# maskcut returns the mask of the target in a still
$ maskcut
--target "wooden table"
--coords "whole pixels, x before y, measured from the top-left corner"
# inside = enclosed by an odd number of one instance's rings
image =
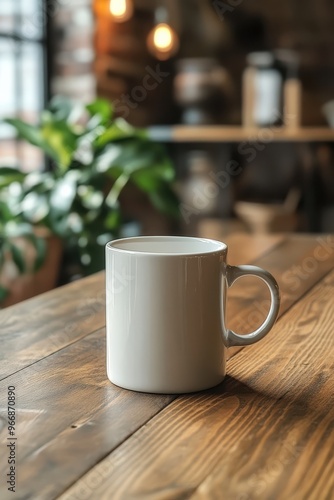
[[[278,279],[282,294],[280,318],[271,333],[262,342],[241,350],[231,350],[227,368],[228,375],[221,385],[209,391],[181,396],[133,393],[114,386],[107,380],[105,370],[105,342],[104,277],[102,273],[53,291],[4,310],[0,314],[1,341],[0,392],[0,499],[88,499],[226,499],[241,500],[264,499],[334,499],[334,493],[334,310],[334,236],[281,236],[254,238],[247,236],[233,236],[229,238],[231,264],[251,262],[270,270]],[[235,284],[231,290],[229,301],[229,326],[247,331],[262,320],[267,303],[267,292],[257,280],[249,278]],[[5,481],[9,468],[7,457],[10,451],[7,418],[7,388],[14,385],[16,401],[15,452],[16,493],[9,492]]]

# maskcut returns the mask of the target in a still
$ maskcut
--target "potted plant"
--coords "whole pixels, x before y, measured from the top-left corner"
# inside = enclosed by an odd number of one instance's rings
[[[0,201],[0,305],[7,306],[29,297],[33,287],[36,292],[45,291],[41,288],[41,281],[37,275],[43,276],[42,268],[46,259],[46,250],[45,239],[37,235],[31,225],[25,222],[19,217],[14,215],[3,201]],[[6,170],[6,175],[4,179],[0,173],[0,185],[7,183],[12,169],[1,169],[3,173]],[[20,172],[12,172],[12,178],[20,179]],[[36,275],[36,279],[31,280],[31,275]]]
[[[11,213],[32,226],[42,226],[63,241],[67,267],[84,276],[104,268],[104,246],[106,242],[120,235],[124,222],[123,210],[120,201],[120,195],[129,182],[145,194],[155,208],[171,216],[178,216],[178,200],[173,190],[174,169],[163,147],[149,140],[145,131],[134,128],[122,119],[114,117],[112,105],[106,101],[99,99],[86,106],[56,96],[42,114],[39,125],[33,125],[14,118],[4,120],[15,128],[19,136],[41,149],[50,160],[50,168],[45,171],[37,171],[26,174],[18,169],[0,169],[0,177],[7,178],[7,182],[0,189],[0,197]]]

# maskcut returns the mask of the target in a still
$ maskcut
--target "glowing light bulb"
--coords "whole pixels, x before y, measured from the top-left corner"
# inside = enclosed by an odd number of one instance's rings
[[[168,24],[164,23],[160,23],[155,26],[148,36],[148,45],[149,49],[154,56],[161,60],[165,60],[169,58],[177,52],[179,46],[179,42],[178,37],[172,28]]]
[[[131,0],[110,0],[110,12],[116,22],[124,22],[128,20],[132,17],[133,13],[133,5]]]
[[[173,44],[173,34],[170,27],[168,25],[164,24],[160,24],[155,28],[153,38],[154,36],[154,44],[158,50],[160,50],[164,52],[169,51]]]

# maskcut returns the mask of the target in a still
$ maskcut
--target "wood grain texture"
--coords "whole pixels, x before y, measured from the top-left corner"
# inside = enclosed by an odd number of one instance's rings
[[[13,366],[22,366],[20,370],[0,382],[0,395],[5,394],[7,386],[13,383],[17,388],[17,393],[20,448],[19,460],[20,482],[20,498],[54,499],[79,478],[84,477],[67,498],[97,498],[93,484],[105,481],[111,473],[109,459],[115,467],[113,449],[116,453],[128,442],[133,446],[145,443],[148,455],[157,456],[156,482],[166,472],[168,478],[169,462],[160,463],[168,452],[169,443],[174,441],[176,448],[175,462],[172,468],[177,475],[180,462],[192,463],[195,459],[187,454],[192,450],[188,440],[198,444],[197,452],[204,466],[197,464],[202,482],[208,475],[207,466],[212,472],[220,456],[219,442],[226,426],[234,436],[234,424],[238,430],[239,420],[222,424],[220,417],[231,416],[247,405],[250,391],[246,384],[228,377],[223,385],[212,391],[177,399],[173,405],[168,406],[176,397],[139,394],[121,390],[108,382],[105,372],[105,355],[104,328],[99,328],[99,322],[104,325],[103,299],[98,295],[105,277],[101,274],[84,281],[76,283],[1,312],[15,329],[2,330],[1,337],[7,341],[2,343],[6,356],[14,357]],[[294,265],[300,265],[313,254],[320,243],[305,237],[291,237],[280,239],[270,246],[264,239],[262,248],[250,237],[244,240],[230,239],[230,253],[245,263],[248,250],[258,257],[256,263],[274,271],[277,278],[284,283],[284,274]],[[309,274],[292,293],[283,293],[283,312],[299,300],[334,264],[328,240],[328,255],[314,272]],[[194,486],[192,478],[183,480],[183,472],[180,468],[180,478],[174,479],[167,489],[158,487],[154,492],[144,491],[141,498],[187,498],[200,483]],[[239,319],[241,311],[249,309],[258,291],[257,283],[245,284],[241,289],[231,287],[230,315]],[[177,428],[177,421],[183,422],[180,433],[162,441],[159,449],[155,450],[156,442],[149,437],[149,443],[136,430],[145,433],[161,414],[167,429]],[[102,307],[87,321],[86,308],[80,310],[86,299]],[[0,402],[0,447],[6,438],[4,422],[4,408]],[[187,403],[186,415],[176,418],[174,405]],[[63,338],[63,326],[70,321],[74,325],[73,334]],[[133,466],[130,455],[126,457],[130,471],[135,470],[142,458],[139,452]],[[220,418],[212,423],[212,433],[209,444],[203,439],[211,425],[211,418],[214,414]],[[38,304],[41,310],[40,317],[35,314],[29,319],[29,307]],[[276,343],[268,342],[267,350],[275,358]],[[85,474],[98,463],[101,467],[92,477]],[[4,476],[5,464],[0,461],[0,477]],[[7,498],[1,481],[0,498]],[[17,337],[17,343],[9,337],[12,330]],[[113,490],[108,490],[109,498],[113,498]],[[269,354],[262,354],[263,359],[269,359]],[[50,344],[50,339],[55,339],[56,345]],[[211,440],[217,451],[211,450]],[[248,409],[252,416],[252,402]],[[13,316],[6,316],[11,309]],[[38,335],[33,337],[35,327]],[[31,346],[30,334],[34,340]],[[126,494],[123,498],[132,498]],[[224,401],[223,407],[218,406]]]
[[[105,296],[104,273],[98,274],[33,298],[19,304],[0,311],[0,340],[1,344],[0,359],[0,380],[11,374],[44,358],[105,325]]]
[[[280,288],[281,298],[280,316],[284,313],[334,267],[334,236],[327,235],[319,236],[314,239],[302,235],[284,239],[272,249],[259,258],[252,262],[272,273],[277,280]],[[228,292],[227,315],[227,326],[239,333],[247,333],[258,327],[264,320],[269,309],[269,292],[264,284],[253,278],[245,278],[235,284]],[[231,357],[243,348],[229,348],[229,356]]]
[[[247,421],[252,421],[250,433],[244,434],[239,447],[228,457],[223,457],[198,490],[194,498],[219,498],[217,494],[223,486],[226,498],[265,499],[269,498],[320,499],[334,498],[334,379],[334,338],[333,333],[334,307],[334,271],[307,296],[289,311],[266,340],[235,357],[228,365],[229,375],[251,389],[251,406]]]
[[[5,394],[6,385],[12,384],[20,389],[18,418],[20,422],[20,488],[29,496],[49,497],[61,491],[104,456],[169,402],[173,398],[167,397],[157,401],[153,396],[152,404],[147,404],[142,396],[140,405],[130,403],[120,404],[120,398],[114,398],[115,388],[107,381],[104,368],[105,351],[104,344],[104,329],[92,335],[88,334],[105,323],[104,304],[104,275],[100,274],[60,289],[1,312],[2,326],[2,377],[9,377],[9,369],[16,373],[0,385],[1,394]],[[266,241],[263,246],[256,244],[250,254],[253,258],[276,244],[277,238]],[[70,469],[63,459],[65,455],[74,459],[80,457]],[[92,452],[84,453],[86,440],[92,441]],[[110,430],[112,438],[104,440],[104,446],[100,445],[102,438]],[[106,430],[110,418],[115,418],[116,430],[112,426]],[[93,373],[95,382],[83,384]],[[246,252],[238,251],[241,258],[247,259]],[[123,411],[130,419],[118,417]],[[51,461],[53,465],[51,477],[49,465]],[[101,381],[106,393],[101,393]],[[95,442],[100,444],[95,450]],[[5,467],[0,469],[5,474]],[[38,485],[34,491],[34,484]]]
[[[334,454],[334,382],[332,376],[334,365],[333,310],[334,271],[282,318],[264,341],[245,350],[229,362],[227,380],[212,391],[179,397],[104,460],[98,464],[59,498],[63,500],[86,498],[90,483],[94,485],[94,497],[101,499],[129,499],[133,498],[158,499],[190,498],[205,499],[247,499],[290,498],[299,499],[334,498]]]
[[[228,245],[228,263],[231,265],[235,265],[249,263],[253,262],[266,254],[284,241],[288,237],[281,235],[273,235],[263,236],[261,235],[255,238],[245,233],[239,233],[230,235],[226,237],[222,233],[217,227],[213,227],[209,234],[209,228],[208,228],[204,237],[215,239],[226,242]]]
[[[16,389],[18,456],[17,470],[19,471],[18,498],[49,500],[55,497],[65,489],[76,479],[102,459],[170,402],[174,397],[134,393],[120,389],[109,382],[105,370],[105,329],[98,331],[58,352],[0,382],[0,397],[5,398],[8,385],[14,385]],[[0,459],[0,499],[12,498],[2,480],[5,476],[8,466]],[[5,450],[7,439],[6,424],[0,431],[0,449]],[[0,421],[4,422],[6,414],[2,398],[0,410]]]

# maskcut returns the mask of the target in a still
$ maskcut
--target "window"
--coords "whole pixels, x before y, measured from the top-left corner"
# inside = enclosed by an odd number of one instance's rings
[[[47,27],[48,21],[45,11],[44,0],[0,0],[0,119],[10,116],[15,116],[28,121],[34,122],[45,105],[48,95],[47,46]],[[42,166],[44,162],[43,155],[35,148],[15,138],[15,131],[8,125],[0,124],[0,164],[8,166],[20,165],[24,170],[28,171]]]

